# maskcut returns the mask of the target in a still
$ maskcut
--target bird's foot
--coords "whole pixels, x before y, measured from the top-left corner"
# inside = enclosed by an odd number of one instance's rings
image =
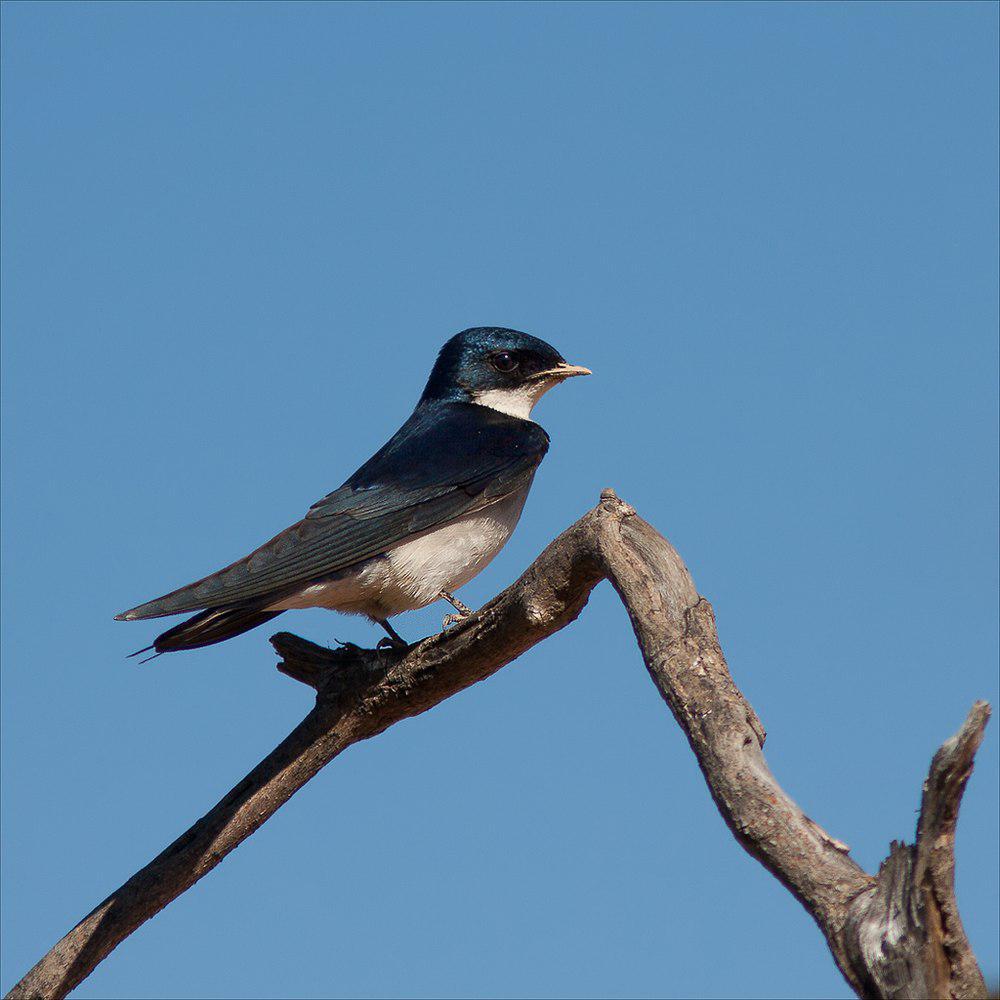
[[[439,599],[447,600],[455,609],[457,613],[453,614],[449,614],[444,617],[442,623],[442,631],[446,630],[452,626],[459,623],[469,617],[473,614],[472,610],[448,592],[443,590],[438,596]]]
[[[386,632],[387,636],[381,639],[376,645],[376,649],[390,648],[397,650],[404,650],[409,648],[409,644],[396,632],[387,619],[374,619]]]
[[[378,641],[375,648],[378,650],[384,649],[405,650],[409,648],[409,644],[400,637],[393,638],[386,636]]]

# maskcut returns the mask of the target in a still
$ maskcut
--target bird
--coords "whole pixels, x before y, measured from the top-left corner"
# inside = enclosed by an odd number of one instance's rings
[[[153,651],[153,656],[217,644],[267,622],[288,610],[316,607],[365,616],[386,632],[378,647],[409,648],[389,620],[397,615],[445,599],[458,612],[445,623],[472,613],[453,593],[485,568],[508,541],[519,519],[536,471],[548,449],[550,437],[530,416],[533,407],[548,390],[571,377],[593,374],[588,368],[568,363],[553,346],[531,335],[508,328],[476,326],[454,335],[442,347],[414,411],[387,443],[340,486],[312,505],[304,517],[241,559],[201,579],[116,615],[116,620],[132,621],[196,612],[132,655]]]

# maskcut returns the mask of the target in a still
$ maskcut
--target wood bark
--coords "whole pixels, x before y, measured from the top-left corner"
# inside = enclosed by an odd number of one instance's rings
[[[552,542],[518,580],[479,611],[452,628],[403,650],[326,649],[284,632],[272,637],[282,672],[317,689],[316,705],[290,735],[199,821],[70,930],[12,989],[7,998],[60,998],[66,996],[127,936],[207,873],[342,750],[436,704],[494,672],[580,615],[595,584],[607,578],[624,602],[649,675],[687,737],[720,814],[740,844],[791,891],[817,923],[842,974],[858,996],[877,998],[986,998],[986,987],[959,918],[954,886],[954,840],[959,807],[991,709],[977,701],[959,732],[939,749],[930,765],[914,845],[894,844],[876,876],[867,875],[850,857],[848,847],[815,824],[782,789],[764,759],[764,727],[733,681],[718,641],[712,607],[699,593],[673,546],[608,489],[599,504]]]

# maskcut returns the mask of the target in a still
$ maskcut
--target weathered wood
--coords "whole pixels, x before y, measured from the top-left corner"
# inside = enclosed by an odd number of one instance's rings
[[[834,958],[851,987],[862,997],[986,997],[982,979],[961,924],[954,896],[954,836],[959,804],[990,710],[978,702],[962,731],[936,754],[927,784],[915,848],[896,845],[875,879],[851,860],[847,847],[808,818],[781,788],[764,760],[764,727],[731,678],[718,641],[711,606],[699,597],[687,569],[671,545],[608,489],[597,506],[551,543],[519,580],[479,611],[451,629],[403,650],[329,650],[284,632],[272,637],[283,673],[317,689],[316,705],[288,737],[203,818],[74,927],[8,994],[8,998],[62,998],[126,937],[209,871],[342,750],[434,705],[493,673],[578,616],[598,581],[608,578],[625,604],[649,674],[688,738],[719,811],[738,841],[797,897],[824,933]]]
[[[988,703],[976,701],[960,731],[935,753],[926,782],[914,846],[892,842],[889,857],[881,864],[873,892],[853,901],[843,937],[843,952],[848,966],[854,970],[862,995],[915,1000],[929,997],[976,998],[988,996],[986,985],[970,947],[958,913],[954,882],[954,840],[960,802],[990,715]]]

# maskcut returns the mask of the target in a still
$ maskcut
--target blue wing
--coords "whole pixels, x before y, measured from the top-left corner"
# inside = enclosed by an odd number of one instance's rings
[[[132,620],[221,607],[283,595],[382,552],[413,535],[431,529],[489,505],[528,486],[548,447],[548,436],[539,425],[472,404],[451,402],[419,407],[393,438],[343,485],[312,506],[306,516],[245,557],[203,579],[118,615],[119,619]]]

